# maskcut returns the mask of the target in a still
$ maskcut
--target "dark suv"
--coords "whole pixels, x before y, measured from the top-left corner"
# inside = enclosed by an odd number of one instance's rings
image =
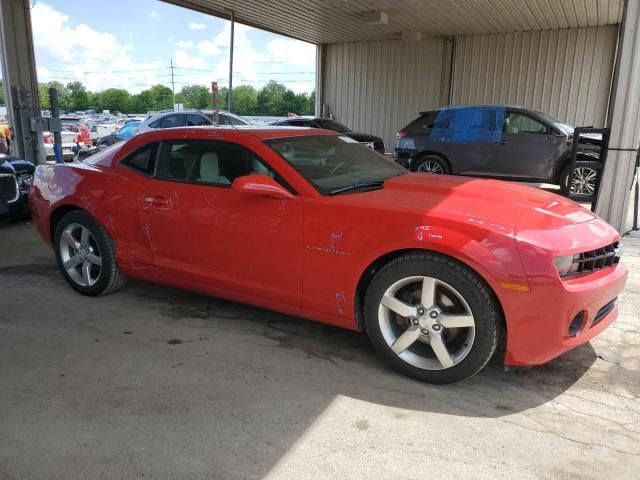
[[[28,193],[31,185],[35,169],[35,166],[29,162],[5,155],[0,155],[0,218],[22,218],[29,215]]]
[[[397,133],[396,146],[397,161],[413,171],[486,177],[519,181],[553,183],[561,186],[563,192],[567,193],[573,127],[553,119],[543,113],[515,106],[495,105],[448,107],[434,111],[422,112],[419,117]],[[585,139],[581,136],[581,144],[586,140],[580,151],[572,183],[572,192],[590,195],[594,193],[597,172],[593,165],[599,158],[598,150],[600,139],[596,137]]]

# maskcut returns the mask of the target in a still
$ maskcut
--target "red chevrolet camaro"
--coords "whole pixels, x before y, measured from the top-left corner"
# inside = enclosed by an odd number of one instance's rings
[[[150,131],[104,151],[79,164],[38,166],[30,197],[35,226],[54,250],[64,279],[81,294],[100,295],[119,289],[128,277],[197,291],[367,333],[378,352],[393,367],[406,375],[429,382],[444,383],[462,380],[480,371],[493,355],[502,333],[506,339],[506,365],[539,365],[601,333],[617,316],[616,296],[623,290],[628,272],[620,262],[619,234],[600,218],[570,200],[539,190],[500,181],[411,173],[347,137],[318,129],[197,127]]]

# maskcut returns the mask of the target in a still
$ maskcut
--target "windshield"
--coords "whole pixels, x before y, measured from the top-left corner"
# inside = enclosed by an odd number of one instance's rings
[[[568,136],[572,135],[574,131],[574,127],[565,123],[559,121],[553,118],[548,115],[541,112],[534,112],[538,115],[544,119],[548,123],[563,133]]]
[[[318,135],[273,139],[264,142],[278,153],[323,195],[329,195],[333,192],[351,186],[365,186],[373,182],[380,182],[407,172],[404,168],[348,137],[329,135]]]
[[[316,119],[315,121],[321,128],[334,131],[341,133],[346,133],[351,132],[351,129],[338,122],[334,120],[321,118],[322,119]]]

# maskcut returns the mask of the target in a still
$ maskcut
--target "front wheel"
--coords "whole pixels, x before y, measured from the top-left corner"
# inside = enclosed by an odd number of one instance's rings
[[[70,212],[63,216],[56,226],[54,234],[54,245],[57,261],[63,276],[69,285],[80,293],[90,296],[94,296],[106,294],[119,288],[124,284],[125,280],[116,263],[115,250],[115,245],[113,241],[101,225],[96,222],[86,211],[76,210]]]
[[[382,268],[370,283],[365,299],[365,323],[368,334],[378,353],[395,369],[408,376],[425,382],[441,384],[456,382],[471,377],[480,371],[491,358],[496,348],[501,313],[496,299],[484,281],[465,266],[447,257],[436,254],[419,253],[400,257]]]

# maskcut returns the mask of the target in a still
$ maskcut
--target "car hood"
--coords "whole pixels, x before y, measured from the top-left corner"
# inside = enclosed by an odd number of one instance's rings
[[[345,134],[343,134],[359,142],[372,142],[379,141],[383,140],[381,138],[374,135],[367,134],[365,133],[353,132],[349,132]]]
[[[422,215],[433,215],[484,226],[493,230],[505,233],[514,233],[518,231],[560,228],[585,222],[599,217],[572,201],[558,195],[538,189],[504,181],[414,173],[409,173],[386,181],[383,189],[373,191],[358,195],[344,195],[369,205],[405,211],[410,210]]]

